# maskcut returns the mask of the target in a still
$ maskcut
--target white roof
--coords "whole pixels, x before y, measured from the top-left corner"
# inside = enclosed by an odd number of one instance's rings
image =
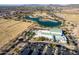
[[[45,37],[50,39],[54,39],[54,35],[55,37],[55,39],[61,41],[66,41],[66,37],[65,36],[61,36],[62,34],[62,30],[57,31],[57,29],[54,33],[54,31],[46,30],[40,30],[36,31],[36,33],[35,37]],[[55,30],[55,29],[54,28],[54,30]],[[58,34],[58,35],[57,36],[57,34]]]
[[[38,30],[37,33],[39,33],[47,35],[62,35],[62,30],[58,31],[57,30],[55,31],[51,30],[53,31],[49,30]]]

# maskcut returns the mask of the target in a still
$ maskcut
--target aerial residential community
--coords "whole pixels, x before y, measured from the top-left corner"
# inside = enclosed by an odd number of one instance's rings
[[[0,5],[0,55],[79,55],[79,4],[76,4],[72,5],[74,4],[65,5],[49,4],[26,4],[28,5],[24,4],[25,5],[21,4],[23,5]]]

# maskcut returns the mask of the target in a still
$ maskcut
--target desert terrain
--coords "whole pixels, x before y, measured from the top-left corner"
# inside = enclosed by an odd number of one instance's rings
[[[4,19],[0,19],[0,47],[1,47],[7,43],[11,40],[12,40],[20,34],[25,30],[27,30],[32,24],[33,26],[33,23],[27,22],[17,21],[9,19],[8,20]]]
[[[56,15],[63,18],[68,21],[78,24],[79,22],[79,14],[73,13],[67,13],[61,12],[63,13],[56,13]]]

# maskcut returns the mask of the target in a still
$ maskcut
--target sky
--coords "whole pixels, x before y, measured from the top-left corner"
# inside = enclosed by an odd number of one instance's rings
[[[79,0],[0,0],[0,4],[65,4],[63,5],[70,4],[79,4]]]

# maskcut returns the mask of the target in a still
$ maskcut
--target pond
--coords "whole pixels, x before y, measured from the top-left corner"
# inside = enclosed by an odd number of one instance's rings
[[[47,27],[55,27],[60,26],[62,22],[56,20],[52,20],[46,21],[45,19],[45,21],[40,18],[41,17],[35,18],[34,18],[30,16],[26,16],[25,19],[30,20],[31,20],[38,23],[40,25]]]

